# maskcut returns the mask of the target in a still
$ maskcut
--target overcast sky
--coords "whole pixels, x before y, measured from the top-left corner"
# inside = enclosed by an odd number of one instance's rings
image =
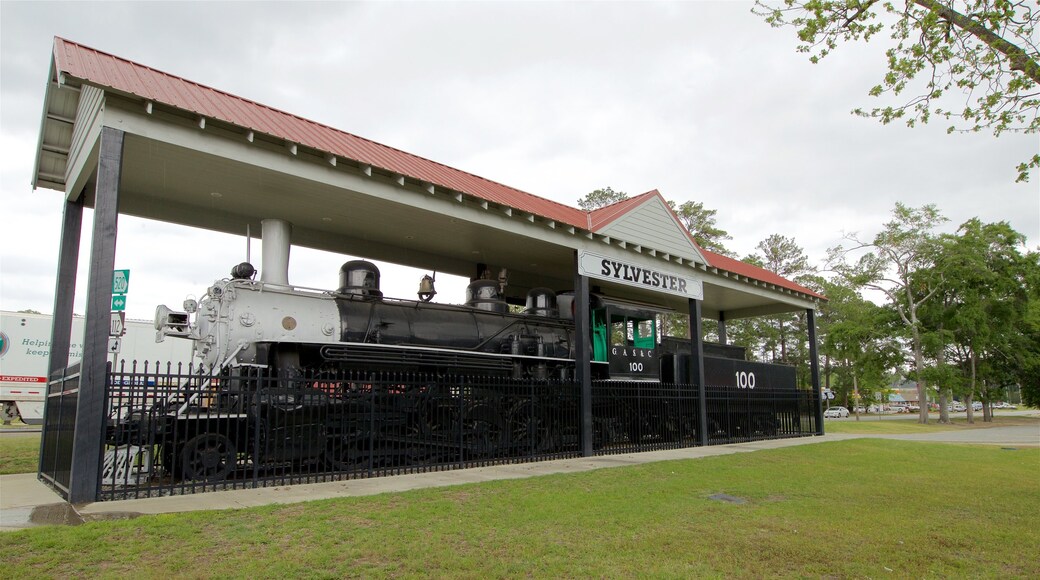
[[[871,237],[888,219],[897,200],[912,206],[935,203],[950,220],[950,230],[971,217],[1011,223],[1035,249],[1040,242],[1040,178],[1034,173],[1030,184],[1014,184],[1014,166],[1037,151],[1038,136],[947,135],[943,123],[911,130],[856,117],[849,110],[876,102],[866,94],[884,72],[883,42],[843,48],[816,66],[796,52],[793,31],[772,29],[750,12],[751,2],[611,3],[476,2],[328,3],[0,3],[0,199],[3,227],[0,248],[0,309],[51,311],[62,202],[60,193],[30,186],[54,36],[59,36],[572,206],[589,191],[607,186],[636,195],[655,188],[677,204],[692,199],[718,211],[716,223],[734,237],[728,246],[743,257],[771,233],[795,238],[815,263],[849,231]],[[197,295],[244,257],[244,239],[124,218],[120,222],[116,267],[132,269],[128,314],[148,320],[158,302],[178,307],[185,294]],[[293,249],[290,280],[295,284],[331,289],[342,257]],[[413,297],[420,271],[384,272],[384,292],[392,296]],[[438,301],[461,302],[461,283],[445,280]],[[78,310],[82,314],[86,269],[82,260]]]

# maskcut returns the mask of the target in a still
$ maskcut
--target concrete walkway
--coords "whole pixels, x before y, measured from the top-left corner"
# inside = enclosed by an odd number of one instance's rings
[[[232,509],[272,504],[283,504],[339,497],[352,497],[497,480],[518,479],[558,473],[571,473],[676,459],[690,459],[867,437],[872,435],[832,434],[819,437],[794,438],[651,452],[492,466],[488,467],[301,485],[213,492],[201,494],[103,502],[74,506],[65,503],[48,487],[38,481],[35,474],[0,475],[0,532],[48,524],[75,524],[87,521],[133,517],[137,515],[223,509]],[[1040,425],[938,432],[919,435],[882,435],[876,437],[892,439],[1000,445],[1014,447],[1040,447]]]

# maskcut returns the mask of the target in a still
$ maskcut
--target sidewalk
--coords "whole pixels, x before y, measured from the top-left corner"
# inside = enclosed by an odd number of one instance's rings
[[[691,459],[852,439],[873,436],[856,434],[831,434],[822,436],[772,440],[704,447],[493,466],[478,468],[301,485],[225,491],[188,495],[92,503],[73,507],[63,502],[55,492],[38,481],[35,474],[0,475],[0,532],[48,524],[76,524],[88,521],[134,517],[138,515],[206,510],[233,509],[272,504],[284,504],[339,497],[352,497],[497,480],[518,479],[558,473],[571,473],[676,459]],[[919,435],[883,435],[874,437],[909,440],[988,444],[1007,446],[1040,446],[1040,426],[1019,426],[969,430],[965,432],[942,432]]]

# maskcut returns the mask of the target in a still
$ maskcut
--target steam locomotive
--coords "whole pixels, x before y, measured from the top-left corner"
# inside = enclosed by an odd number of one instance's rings
[[[317,465],[343,472],[368,467],[451,461],[515,454],[550,453],[578,440],[577,398],[562,398],[560,393],[575,375],[574,295],[543,288],[529,290],[523,310],[513,311],[505,300],[506,272],[470,282],[464,306],[432,304],[433,278],[424,278],[417,301],[385,298],[376,265],[356,259],[341,266],[337,290],[325,292],[293,288],[287,281],[288,224],[267,219],[264,223],[264,262],[261,280],[248,262],[235,266],[230,277],[213,283],[199,301],[186,300],[182,312],[159,305],[156,314],[157,341],[170,337],[190,340],[205,372],[147,409],[134,409],[110,421],[109,444],[159,448],[164,473],[183,480],[223,480],[241,466]],[[680,417],[679,407],[666,401],[639,407],[634,383],[688,382],[689,361],[681,346],[663,349],[655,311],[594,296],[591,303],[592,378],[617,381],[611,401],[597,409],[596,446],[623,438],[632,443],[694,435],[693,416]],[[717,384],[739,383],[741,372],[755,380],[794,384],[794,375],[743,361],[743,352],[719,347],[705,360],[707,374]],[[474,387],[458,376],[498,378],[500,385],[528,383],[542,394],[536,396],[486,384]],[[388,381],[377,379],[383,374],[413,378]]]

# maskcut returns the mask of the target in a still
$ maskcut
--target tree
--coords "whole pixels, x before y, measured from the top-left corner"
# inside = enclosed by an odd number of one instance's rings
[[[864,299],[855,288],[841,279],[827,280],[818,277],[815,284],[829,299],[821,305],[818,320],[821,353],[829,363],[825,369],[827,386],[842,395],[846,405],[856,409],[864,398],[871,399],[887,384],[890,370],[899,363],[901,349],[895,339],[893,325],[897,320],[890,311]],[[850,395],[854,403],[847,403]]]
[[[615,191],[609,186],[604,188],[595,190],[585,195],[578,203],[579,208],[585,211],[589,211],[619,202],[628,199],[628,194],[624,192]]]
[[[871,241],[862,240],[854,233],[845,235],[846,240],[852,243],[851,247],[837,246],[829,251],[828,262],[835,271],[853,286],[867,288],[884,294],[910,334],[920,407],[919,422],[927,423],[928,409],[925,385],[921,373],[924,367],[924,357],[922,345],[922,324],[918,312],[939,290],[939,283],[932,279],[921,279],[918,273],[934,265],[938,248],[937,235],[932,231],[939,225],[947,221],[933,204],[914,209],[897,202],[892,219]],[[851,253],[866,251],[853,264],[848,261]]]
[[[895,103],[853,112],[859,115],[878,119],[885,124],[901,118],[910,126],[930,121],[933,115],[952,122],[948,132],[991,130],[996,137],[1006,131],[1030,133],[1040,132],[1040,54],[1036,34],[1040,27],[1040,7],[1035,0],[906,0],[902,2],[871,0],[785,0],[773,6],[758,0],[753,11],[774,27],[794,27],[801,43],[796,50],[809,54],[814,64],[831,53],[841,43],[868,41],[886,30],[892,40],[886,51],[888,70],[881,82],[869,90],[871,97],[892,96]],[[1017,166],[1019,182],[1028,180],[1030,169],[1040,167],[1040,152]],[[965,104],[945,105],[948,96],[960,92]]]
[[[936,371],[946,374],[945,382],[962,395],[969,410],[969,421],[973,420],[970,401],[978,395],[985,405],[991,401],[991,388],[1029,378],[1020,368],[1032,350],[1021,337],[1029,335],[1026,321],[1037,260],[1035,254],[1021,254],[1025,238],[1004,222],[986,224],[974,217],[961,225],[956,234],[942,236],[936,264],[931,272],[925,271],[921,275],[944,279],[938,296],[922,312],[922,318],[935,329],[931,331],[937,352]],[[983,419],[991,420],[987,407]]]
[[[699,246],[712,252],[728,256],[735,257],[732,252],[725,247],[724,241],[733,239],[727,232],[716,225],[716,218],[717,210],[710,210],[705,208],[702,202],[687,201],[678,206],[673,202],[669,200],[668,205],[675,213],[682,224],[691,235]]]
[[[791,238],[773,233],[757,245],[758,253],[748,256],[744,261],[758,265],[785,278],[796,281],[815,273],[815,267],[811,266],[802,248]],[[775,347],[779,349],[779,353],[773,351],[773,361],[792,362],[799,362],[805,354],[804,349],[798,348],[799,356],[795,357],[789,351],[788,337],[792,335],[791,329],[798,324],[799,315],[789,314],[766,317],[770,324],[777,329],[777,342]],[[794,336],[802,336],[808,334],[797,332]],[[799,341],[799,345],[805,344]]]

